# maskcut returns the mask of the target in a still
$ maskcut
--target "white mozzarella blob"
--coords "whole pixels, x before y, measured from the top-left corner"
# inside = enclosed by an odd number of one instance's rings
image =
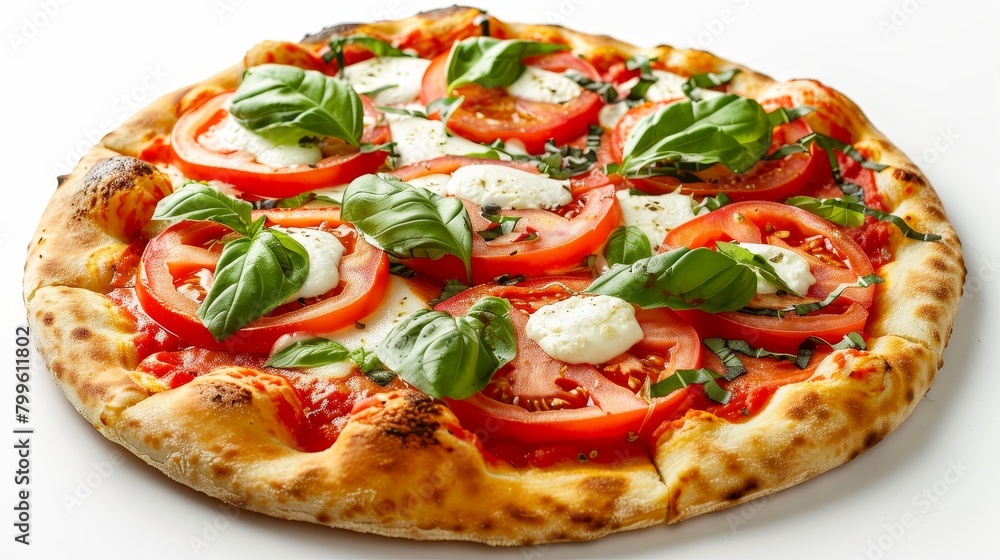
[[[527,66],[515,82],[505,87],[507,91],[512,96],[536,102],[555,103],[565,103],[580,95],[583,89],[579,84],[561,74],[531,66]]]
[[[253,154],[258,162],[276,168],[315,164],[323,157],[317,144],[276,144],[270,140],[240,125],[230,114],[198,138],[202,145],[211,150],[224,153],[242,150]]]
[[[613,129],[621,118],[628,112],[630,108],[626,102],[607,103],[600,109],[598,117],[602,127],[609,129]]]
[[[368,95],[376,105],[391,105],[409,103],[417,99],[421,89],[423,75],[431,62],[426,59],[411,57],[377,57],[346,66],[343,73],[345,78],[358,93]]]
[[[656,81],[650,85],[645,94],[645,100],[653,102],[657,102],[686,97],[682,89],[682,85],[688,81],[688,78],[666,71],[653,69],[652,74]],[[720,92],[702,89],[701,91],[703,100],[724,95]]]
[[[302,245],[308,254],[309,258],[309,270],[305,282],[299,290],[286,299],[285,304],[301,298],[307,298],[319,296],[335,288],[340,283],[339,265],[345,251],[345,248],[338,238],[330,232],[312,229],[298,228],[282,228],[280,230]]]
[[[745,243],[740,243],[739,246],[757,255],[764,257],[773,267],[778,276],[791,289],[801,295],[805,294],[816,281],[815,277],[811,273],[811,269],[807,260],[793,251],[765,244]],[[758,276],[757,294],[774,294],[778,289],[766,282]]]
[[[396,150],[399,157],[398,165],[402,166],[446,155],[464,155],[488,152],[488,148],[482,145],[457,136],[449,136],[443,122],[413,117],[390,119],[389,123],[392,139],[396,144]]]
[[[616,192],[624,225],[637,227],[645,233],[650,242],[651,247],[655,250],[663,241],[668,231],[696,217],[692,209],[692,200],[690,196],[677,193],[647,196],[639,195],[631,195],[627,189]],[[701,208],[699,214],[707,212],[707,209]]]
[[[571,202],[570,182],[566,180],[561,181],[509,167],[489,164],[463,166],[454,172],[447,184],[447,194],[474,202],[480,205],[491,203],[497,204],[503,209],[554,209]]]
[[[524,333],[534,341],[550,356],[557,360],[571,364],[603,364],[621,354],[643,339],[643,332],[636,318],[633,306],[621,299],[604,295],[590,296],[574,296],[542,307],[529,316]]]
[[[407,181],[411,186],[423,188],[441,196],[448,196],[447,188],[447,184],[451,178],[451,175],[443,173],[435,173]]]

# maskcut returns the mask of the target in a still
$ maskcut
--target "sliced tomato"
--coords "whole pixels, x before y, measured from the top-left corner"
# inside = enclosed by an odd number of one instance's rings
[[[506,439],[526,443],[597,441],[611,439],[624,440],[630,436],[637,437],[683,409],[688,396],[682,391],[648,402],[639,396],[646,381],[653,383],[670,375],[676,370],[700,367],[702,353],[700,341],[696,331],[669,309],[644,310],[636,313],[645,338],[624,354],[601,366],[562,363],[549,356],[523,332],[529,315],[543,305],[563,299],[585,288],[591,280],[577,277],[549,277],[529,280],[514,286],[487,284],[472,288],[438,305],[437,309],[456,315],[464,314],[472,304],[487,295],[507,298],[515,310],[512,314],[517,340],[517,358],[499,370],[485,389],[468,399],[447,402],[469,430],[486,429],[492,442]]]
[[[388,152],[380,150],[363,153],[346,145],[337,149],[344,153],[325,157],[315,164],[276,168],[257,162],[254,155],[241,150],[225,153],[209,149],[199,141],[200,137],[227,116],[226,103],[232,96],[231,92],[217,95],[181,116],[173,129],[170,139],[174,163],[186,177],[199,180],[217,180],[232,184],[243,193],[260,197],[277,198],[290,197],[316,188],[333,186],[346,183],[361,175],[375,172],[386,160]],[[389,138],[388,125],[366,125],[361,142],[376,144],[387,142]],[[381,114],[367,98],[362,97],[365,114],[371,122],[379,123]]]
[[[749,307],[783,308],[792,303],[823,300],[841,284],[852,283],[873,272],[872,264],[864,252],[841,228],[806,211],[779,203],[748,201],[729,205],[685,223],[669,232],[664,241],[664,250],[682,247],[715,247],[716,241],[736,241],[750,243],[765,243],[794,251],[808,261],[816,281],[801,300],[792,296],[756,295]],[[742,339],[769,349],[792,352],[809,336],[817,336],[835,342],[848,332],[863,330],[868,315],[866,310],[873,298],[874,286],[863,288],[849,288],[832,306],[805,316],[790,314],[782,318],[737,312],[710,314],[695,310],[680,313],[697,327],[703,336]]]
[[[373,311],[381,304],[388,282],[388,260],[384,252],[368,244],[345,222],[325,220],[329,215],[327,209],[319,209],[312,226],[325,228],[339,237],[347,250],[339,266],[341,285],[322,296],[281,306],[253,322],[223,341],[217,341],[196,315],[209,286],[210,276],[214,271],[222,249],[221,239],[232,230],[212,222],[183,221],[171,226],[150,241],[143,255],[140,265],[136,291],[141,307],[152,319],[187,343],[208,348],[240,352],[269,352],[277,338],[298,331],[329,332],[349,325]]]
[[[552,140],[561,145],[587,133],[589,126],[598,122],[598,112],[603,104],[599,95],[587,89],[567,103],[549,103],[530,101],[510,96],[503,87],[486,88],[477,84],[470,84],[453,90],[452,96],[464,96],[464,101],[452,114],[447,123],[449,129],[456,134],[477,142],[490,143],[498,139],[505,141],[520,140],[529,153],[542,153],[547,140]],[[577,71],[593,79],[599,79],[597,72],[586,62],[566,51],[525,59],[526,63],[552,72]],[[446,70],[448,53],[444,53],[433,60],[424,75],[420,101],[425,104],[447,96]]]
[[[603,244],[620,221],[620,211],[615,201],[614,188],[609,185],[589,190],[564,207],[555,211],[535,209],[501,211],[504,216],[520,216],[513,232],[488,242],[474,232],[472,247],[472,283],[486,282],[505,274],[531,276],[564,272],[583,268],[582,262]],[[511,166],[528,172],[539,173],[532,164],[453,156],[446,156],[398,169],[393,174],[405,180],[436,173],[450,173],[465,165],[493,164]],[[439,260],[411,259],[406,261],[407,266],[438,278],[464,280],[464,267],[458,258],[447,256]],[[486,230],[493,224],[481,216],[482,207],[470,201],[463,201],[471,219],[473,232]]]
[[[762,159],[747,171],[739,174],[732,173],[719,164],[696,174],[702,182],[682,182],[674,177],[663,176],[629,179],[630,185],[648,194],[659,194],[677,191],[697,196],[713,196],[723,192],[734,201],[749,200],[778,200],[803,189],[817,172],[823,155],[814,144],[809,152],[792,154],[776,160]],[[657,109],[674,101],[653,103],[646,103],[633,108],[618,121],[610,137],[610,157],[619,164],[623,157],[624,147],[632,130],[638,122]],[[794,141],[800,137],[801,127],[806,126],[804,122],[796,121],[775,127],[775,138],[790,138]],[[778,147],[773,142],[771,152]]]

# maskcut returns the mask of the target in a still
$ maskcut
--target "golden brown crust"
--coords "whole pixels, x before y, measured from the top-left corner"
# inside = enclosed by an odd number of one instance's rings
[[[230,367],[210,371],[175,389],[136,372],[135,321],[108,299],[118,259],[132,241],[144,235],[156,202],[171,191],[170,178],[136,157],[164,145],[180,113],[214,94],[235,87],[245,67],[268,62],[308,63],[333,35],[362,33],[390,40],[409,36],[424,57],[445,51],[453,40],[481,33],[480,11],[456,6],[399,21],[334,26],[295,44],[268,42],[251,49],[244,61],[203,82],[161,98],[103,139],[61,183],[40,222],[25,265],[24,293],[30,323],[51,372],[69,400],[100,431],[174,479],[234,505],[276,516],[385,535],[422,539],[458,539],[500,544],[592,539],[613,532],[678,521],[775,492],[848,461],[889,434],[912,410],[933,381],[957,309],[965,273],[959,242],[936,194],[916,167],[870,124],[858,108],[841,94],[811,80],[780,83],[704,52],[660,47],[646,49],[557,27],[489,21],[494,35],[563,42],[604,68],[641,52],[684,74],[742,68],[731,89],[757,99],[782,97],[820,109],[807,119],[816,130],[827,132],[832,121],[846,128],[858,150],[890,167],[876,176],[885,205],[919,230],[942,234],[940,243],[919,243],[894,233],[890,243],[895,260],[876,271],[887,280],[878,287],[867,332],[872,336],[867,351],[838,351],[826,358],[809,381],[781,388],[761,413],[740,424],[728,423],[704,412],[692,412],[678,425],[664,432],[649,457],[628,457],[611,465],[584,464],[518,469],[488,460],[446,406],[411,390],[383,395],[353,415],[332,447],[320,452],[302,452],[288,426],[288,417],[301,418],[305,408],[287,378],[250,369]]]

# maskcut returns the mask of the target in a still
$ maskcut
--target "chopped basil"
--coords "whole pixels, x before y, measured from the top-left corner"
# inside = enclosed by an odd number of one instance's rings
[[[338,138],[358,147],[363,130],[363,107],[359,96],[348,83],[318,72],[285,65],[266,64],[248,69],[244,74],[242,82],[233,95],[229,113],[243,126],[280,143],[312,136]]]
[[[448,254],[458,257],[464,262],[467,278],[471,278],[471,221],[460,199],[442,197],[425,189],[414,188],[392,176],[367,174],[355,179],[345,191],[342,204],[342,218],[353,223],[359,231],[392,256],[399,258],[420,257],[438,259]]]
[[[644,308],[667,307],[675,309],[698,309],[712,313],[740,310],[756,295],[757,277],[752,268],[724,254],[704,248],[689,249],[683,247],[668,252],[656,254],[647,259],[642,259],[630,265],[618,264],[594,280],[584,292],[608,295],[623,299]]]
[[[454,317],[441,311],[421,310],[411,315],[393,329],[376,348],[375,353],[383,364],[413,386],[434,397],[466,398],[483,389],[497,370],[516,356],[516,341],[513,324],[510,317],[511,305],[507,300],[494,297],[484,297],[471,306],[466,316]]]
[[[706,395],[712,400],[722,404],[728,403],[732,393],[720,387],[717,380],[724,377],[708,368],[700,369],[692,369],[678,370],[668,377],[650,386],[650,396],[654,398],[666,396],[675,391],[694,384],[703,384]]]
[[[481,216],[491,222],[491,226],[484,230],[475,232],[486,241],[492,241],[503,235],[511,233],[521,217],[515,216],[504,216],[500,214],[501,209],[500,206],[494,203],[488,203],[482,207]]]
[[[738,69],[730,69],[719,73],[703,73],[692,75],[681,87],[684,94],[693,101],[702,101],[702,90],[727,84],[731,81],[739,71]]]
[[[779,159],[793,153],[799,153],[808,152],[811,144],[816,143],[827,155],[833,175],[835,181],[845,195],[855,195],[861,193],[861,187],[844,179],[840,171],[840,167],[834,150],[842,152],[856,161],[863,167],[879,172],[889,166],[870,161],[863,157],[853,146],[831,137],[818,133],[812,133],[803,137],[794,143],[783,146],[770,155],[770,159]]]
[[[456,109],[459,108],[464,100],[464,96],[460,96],[456,98],[449,97],[441,98],[432,101],[427,105],[426,110],[427,115],[438,113],[441,122],[446,124],[449,119]]]
[[[598,94],[605,103],[612,103],[618,100],[619,94],[614,84],[606,82],[596,81],[577,71],[570,70],[562,74],[567,78],[575,82],[583,88]]]
[[[427,119],[428,117],[427,113],[424,111],[385,106],[377,106],[376,108],[384,113],[394,114],[412,117]]]
[[[820,199],[804,196],[798,196],[787,199],[787,204],[801,208],[839,225],[850,227],[857,227],[863,224],[865,215],[871,216],[880,221],[889,222],[896,226],[905,237],[921,241],[937,241],[941,239],[941,235],[930,233],[921,233],[911,228],[901,217],[874,209],[869,207],[853,196],[848,196],[838,199]]]
[[[780,107],[769,113],[768,116],[772,127],[792,122],[804,116],[816,111],[816,107],[806,106],[800,106],[789,109]]]
[[[639,260],[651,257],[653,252],[647,236],[640,228],[633,226],[619,226],[609,236],[604,251],[605,257],[609,265],[621,264],[630,265]]]
[[[644,100],[649,87],[653,85],[658,80],[652,75],[651,63],[650,59],[642,55],[635,55],[625,62],[626,69],[631,70],[640,70],[640,75],[636,84],[631,87],[628,97],[629,100],[636,101]]]
[[[570,49],[564,45],[521,40],[502,40],[489,37],[471,37],[455,43],[451,50],[446,63],[446,80],[448,93],[463,85],[475,83],[489,88],[510,85],[519,78],[525,67],[523,59],[530,56],[545,54]]]
[[[795,296],[801,295],[790,288],[778,275],[773,266],[767,259],[760,255],[755,254],[735,243],[727,242],[717,241],[716,246],[719,252],[724,254],[730,257],[734,260],[748,266],[753,269],[757,276],[778,290],[783,291]]]
[[[428,305],[433,308],[440,303],[470,288],[469,286],[459,281],[449,279],[446,282],[441,292],[437,298],[429,302]]]
[[[417,272],[413,270],[405,265],[401,263],[394,263],[390,265],[389,272],[390,274],[405,278],[411,278],[417,275]]]
[[[394,372],[386,370],[384,365],[380,361],[374,351],[370,352],[363,347],[360,347],[350,353],[350,358],[359,368],[363,374],[376,384],[380,386],[386,386],[397,376]]]
[[[758,315],[772,316],[781,318],[790,313],[794,313],[797,315],[806,315],[826,307],[830,305],[840,297],[844,291],[850,288],[864,288],[876,284],[882,283],[883,279],[875,274],[871,274],[863,277],[859,277],[858,281],[854,283],[845,283],[841,284],[836,288],[822,301],[793,305],[789,307],[781,309],[767,309],[745,308],[740,311]]]
[[[253,203],[255,209],[266,210],[276,208],[297,208],[305,205],[311,202],[323,202],[333,206],[339,206],[340,202],[326,195],[318,195],[313,192],[306,192],[289,198],[277,199],[262,199]]]
[[[347,37],[337,37],[331,40],[329,44],[331,50],[323,55],[323,60],[328,63],[332,60],[336,59],[338,67],[338,74],[345,67],[344,52],[344,47],[351,44],[357,44],[362,46],[374,54],[379,57],[412,57],[413,55],[408,54],[393,46],[389,43],[376,38],[364,35],[358,35]]]
[[[348,349],[338,342],[324,338],[317,337],[299,340],[271,355],[265,365],[276,367],[316,367],[340,362],[349,358],[351,353]]]
[[[702,208],[712,211],[716,210],[733,202],[731,199],[726,193],[720,193],[714,197],[710,197],[706,196],[700,203],[694,203],[692,198],[692,213],[698,215]]]
[[[681,101],[660,108],[641,120],[634,128],[624,146],[624,158],[617,171],[628,177],[642,177],[660,174],[676,174],[692,165],[698,169],[720,163],[735,173],[746,171],[765,155],[771,140],[771,126],[766,112],[755,100],[728,94],[712,99],[698,102]]]
[[[725,379],[731,381],[747,372],[742,362],[737,355],[738,353],[755,358],[772,358],[794,360],[798,359],[796,355],[770,352],[761,348],[755,348],[743,340],[733,340],[718,338],[703,339],[704,344],[718,356],[726,367]],[[806,366],[799,366],[801,370]]]

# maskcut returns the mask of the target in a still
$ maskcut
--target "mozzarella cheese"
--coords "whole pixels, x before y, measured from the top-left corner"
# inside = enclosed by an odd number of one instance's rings
[[[604,105],[600,110],[598,116],[601,126],[608,129],[613,129],[618,122],[630,109],[628,103],[624,102],[617,102]]]
[[[682,89],[682,85],[688,81],[688,78],[666,71],[653,69],[651,74],[656,81],[646,90],[645,97],[646,101],[657,102],[686,97]],[[703,100],[723,95],[722,93],[712,90],[701,90]],[[629,87],[634,86],[638,81],[638,77],[629,83],[625,82]]]
[[[286,299],[285,304],[301,298],[307,298],[319,296],[335,288],[340,283],[339,270],[340,261],[346,249],[336,236],[329,232],[320,230],[299,228],[278,228],[283,232],[302,245],[309,257],[309,270],[305,281],[299,290]]]
[[[569,180],[561,181],[509,167],[490,164],[464,166],[455,171],[446,185],[447,194],[471,201],[481,205],[495,203],[503,209],[554,209],[572,202]]]
[[[407,182],[412,186],[423,188],[441,196],[448,196],[447,185],[452,175],[441,173],[436,173],[413,179]]]
[[[390,119],[389,123],[392,139],[396,144],[396,151],[399,157],[398,165],[402,166],[446,155],[462,155],[488,152],[488,147],[457,136],[450,136],[447,132],[444,123],[436,120],[431,120],[414,117],[407,117],[398,119]]]
[[[645,233],[650,242],[651,247],[655,250],[663,241],[668,231],[696,217],[692,209],[692,200],[690,196],[677,193],[671,193],[653,196],[631,195],[627,189],[616,192],[624,225],[637,227]],[[698,215],[707,212],[707,209],[701,208]]]
[[[565,103],[580,95],[583,89],[579,84],[561,74],[527,65],[516,81],[504,88],[512,96],[531,101],[550,103]]]
[[[815,277],[811,273],[811,269],[807,260],[793,251],[766,244],[740,243],[739,246],[757,255],[764,257],[773,267],[778,276],[791,289],[801,295],[805,294],[816,281]],[[777,292],[777,288],[771,285],[758,276],[757,294],[772,294]]]
[[[345,78],[359,93],[369,95],[376,105],[391,105],[409,103],[417,99],[421,90],[423,76],[430,63],[429,60],[412,57],[377,57],[346,66],[343,73]]]
[[[545,353],[557,360],[571,364],[602,364],[621,354],[643,339],[643,332],[636,318],[633,306],[621,299],[604,295],[590,296],[573,296],[555,303],[543,306],[530,315],[525,327],[525,334],[539,345]]]
[[[278,144],[240,125],[231,115],[227,116],[198,138],[199,142],[210,150],[224,153],[242,150],[253,154],[258,162],[271,167],[278,168],[299,165],[308,165],[317,163],[323,157],[317,144]]]

